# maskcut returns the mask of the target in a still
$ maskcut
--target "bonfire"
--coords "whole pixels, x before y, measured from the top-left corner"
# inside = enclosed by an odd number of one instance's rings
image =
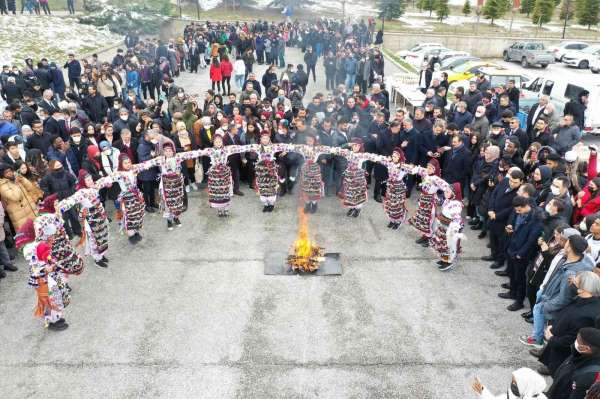
[[[320,263],[324,261],[324,250],[311,241],[309,237],[308,222],[308,216],[300,207],[298,211],[299,219],[299,224],[298,237],[294,242],[292,249],[293,253],[288,256],[288,263],[292,269],[292,270],[302,272],[315,272],[319,267]]]

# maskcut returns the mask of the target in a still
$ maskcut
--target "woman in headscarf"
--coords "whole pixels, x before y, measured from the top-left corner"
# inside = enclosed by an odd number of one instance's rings
[[[531,182],[536,190],[535,199],[536,203],[538,206],[545,202],[547,197],[551,191],[550,189],[552,182],[552,172],[551,168],[545,165],[541,165],[533,171]]]
[[[462,188],[459,183],[455,183],[444,190],[444,200],[441,206],[441,210],[437,215],[436,223],[434,225],[434,234],[430,240],[431,247],[434,249],[440,259],[438,262],[439,270],[444,271],[449,270],[455,266],[458,255],[461,251],[460,239],[465,235],[461,234],[464,225],[462,217],[462,210],[463,206],[462,199]]]
[[[84,229],[79,245],[85,245],[85,254],[92,256],[96,264],[101,267],[108,267],[108,260],[105,255],[108,249],[109,234],[108,217],[99,197],[99,189],[113,185],[113,180],[110,178],[103,178],[94,182],[90,174],[83,169],[80,169],[78,177],[78,182],[75,193],[69,197],[58,202],[57,207],[61,213],[66,211],[77,205],[80,207],[79,216]]]
[[[362,138],[356,137],[349,143],[351,150],[335,147],[331,148],[331,155],[344,157],[348,163],[343,173],[343,184],[342,188],[343,196],[343,206],[348,208],[347,217],[358,217],[363,206],[367,200],[367,188],[366,173],[362,166],[365,161],[379,161],[384,162],[384,157],[362,152],[364,151],[364,144]]]
[[[506,394],[495,396],[482,384],[477,377],[472,384],[472,389],[483,399],[548,399],[544,394],[544,392],[546,385],[545,379],[539,374],[530,368],[522,368],[515,370],[512,374],[512,380]]]
[[[416,167],[413,169],[412,173],[421,175],[422,181],[420,187],[421,193],[418,202],[417,211],[409,220],[409,224],[413,226],[422,236],[415,242],[425,247],[429,247],[429,242],[433,232],[432,228],[434,223],[436,210],[435,205],[435,201],[436,193],[440,190],[444,190],[450,186],[440,178],[441,172],[438,160],[432,158],[429,161],[426,168]]]

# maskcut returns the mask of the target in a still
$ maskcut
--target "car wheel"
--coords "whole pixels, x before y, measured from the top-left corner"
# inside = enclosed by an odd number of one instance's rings
[[[507,52],[504,52],[503,57],[505,62],[506,60],[506,62],[510,61],[510,59]]]
[[[562,64],[564,55],[562,56],[558,59],[558,62],[561,62]]]
[[[547,68],[548,64],[541,64],[541,68]]]
[[[521,66],[527,68],[525,67],[529,67],[529,64],[526,58],[524,56],[521,61]]]
[[[583,60],[578,64],[578,68],[581,69],[587,69],[589,66],[589,62],[587,60]]]

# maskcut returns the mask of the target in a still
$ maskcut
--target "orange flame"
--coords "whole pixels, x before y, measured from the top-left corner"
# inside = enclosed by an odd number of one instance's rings
[[[299,223],[298,238],[294,243],[294,254],[299,257],[303,258],[307,258],[311,256],[313,247],[313,243],[309,240],[308,221],[308,217],[302,208],[298,208]]]

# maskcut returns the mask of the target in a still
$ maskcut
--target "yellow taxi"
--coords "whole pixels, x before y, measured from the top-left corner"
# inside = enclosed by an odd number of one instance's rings
[[[450,71],[447,71],[448,75],[448,81],[450,84],[459,81],[464,80],[468,80],[475,76],[479,73],[482,68],[489,67],[497,67],[497,65],[490,62],[480,61],[470,61],[452,68]]]

